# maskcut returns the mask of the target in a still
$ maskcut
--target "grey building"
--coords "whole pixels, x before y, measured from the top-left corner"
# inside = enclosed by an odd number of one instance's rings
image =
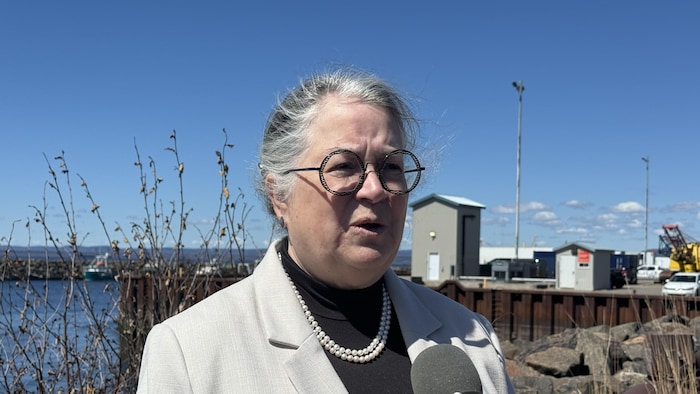
[[[424,281],[442,281],[463,276],[479,276],[480,223],[481,211],[485,206],[477,202],[462,197],[432,194],[411,203],[413,212],[411,270],[413,278],[420,278]]]
[[[595,249],[575,243],[570,243],[555,249],[556,259],[556,270],[557,288],[566,288],[589,291],[610,288],[610,256],[615,251],[602,249]]]

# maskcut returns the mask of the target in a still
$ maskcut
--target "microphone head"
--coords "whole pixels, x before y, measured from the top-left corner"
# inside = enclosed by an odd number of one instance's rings
[[[415,359],[411,368],[411,383],[415,394],[429,394],[482,393],[482,385],[477,371],[473,363],[465,352],[456,346],[445,344],[439,344],[423,350]]]

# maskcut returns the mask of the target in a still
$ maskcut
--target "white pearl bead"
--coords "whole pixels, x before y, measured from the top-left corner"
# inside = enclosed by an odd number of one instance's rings
[[[298,300],[304,314],[320,344],[324,348],[331,354],[338,357],[342,360],[357,363],[366,363],[371,361],[378,357],[384,349],[390,328],[391,318],[391,300],[385,286],[382,284],[382,309],[377,336],[373,338],[368,346],[360,350],[341,347],[324,332],[310,310],[291,278],[287,274],[287,277],[292,289]],[[277,254],[281,262],[281,254]]]

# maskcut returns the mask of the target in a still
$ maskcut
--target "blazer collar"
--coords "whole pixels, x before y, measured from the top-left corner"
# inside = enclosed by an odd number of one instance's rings
[[[397,315],[410,360],[413,362],[419,353],[436,343],[429,338],[443,326],[442,322],[435,316],[431,310],[416,294],[403,279],[399,278],[392,270],[388,270],[384,275],[384,279]]]
[[[290,379],[298,392],[333,392],[342,393],[347,391],[328,359],[324,350],[318,342],[301,310],[299,303],[293,291],[277,254],[277,245],[279,241],[275,241],[270,247],[252,276],[254,284],[254,298],[258,305],[262,327],[271,346],[290,349],[289,356],[283,361],[284,367]]]

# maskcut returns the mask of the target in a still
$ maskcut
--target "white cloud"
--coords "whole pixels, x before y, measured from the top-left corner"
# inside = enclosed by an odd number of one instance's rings
[[[633,219],[627,225],[628,227],[633,228],[642,228],[644,224],[643,223],[641,220]]]
[[[533,214],[532,221],[537,225],[553,228],[559,227],[563,224],[555,213],[551,211],[543,211]]]
[[[494,217],[482,218],[482,222],[481,220],[482,225],[502,225],[506,224],[510,222],[510,217],[500,216],[498,217]]]
[[[542,212],[538,212],[533,216],[533,220],[537,222],[549,222],[553,221],[558,220],[557,216],[554,212],[550,211],[540,211]]]
[[[588,234],[588,229],[580,227],[573,227],[569,228],[564,228],[557,230],[557,233],[564,234],[572,233],[573,234]]]
[[[608,214],[603,214],[598,216],[598,220],[601,222],[607,222],[605,223],[616,221],[618,220],[618,216],[614,214],[610,213],[606,213]]]
[[[525,212],[530,211],[537,211],[548,210],[548,206],[540,202],[536,202],[532,201],[534,202],[529,202],[525,204],[521,204],[521,211]]]
[[[537,211],[547,210],[549,209],[547,205],[540,202],[533,201],[526,203],[520,205],[520,212]],[[498,205],[491,209],[492,212],[498,214],[515,214],[515,205]]]
[[[700,207],[700,202],[681,202],[670,205],[669,208],[672,211],[692,211]]]
[[[514,206],[500,205],[494,207],[490,210],[494,213],[499,214],[513,214],[515,211]]]
[[[632,201],[622,202],[616,205],[612,208],[614,212],[627,213],[644,212],[645,210],[644,206],[636,202]]]
[[[570,200],[565,202],[564,205],[571,208],[579,209],[583,209],[592,206],[593,204],[589,202],[588,202],[581,201],[573,199],[575,200]]]

